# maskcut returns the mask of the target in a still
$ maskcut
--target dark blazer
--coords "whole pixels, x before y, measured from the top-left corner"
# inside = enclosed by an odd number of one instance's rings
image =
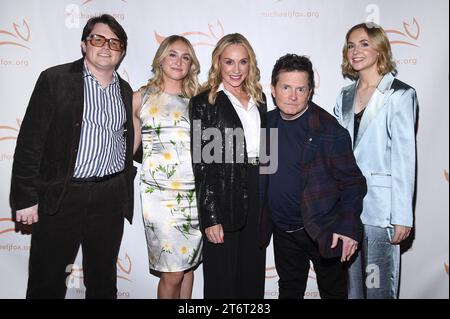
[[[80,59],[74,62],[53,67],[43,71],[38,79],[25,114],[17,140],[12,171],[10,200],[11,206],[14,211],[39,204],[39,214],[56,214],[69,182],[73,174],[79,145],[84,102],[84,84],[82,74],[84,60]],[[124,190],[127,194],[127,199],[124,203],[124,215],[131,223],[133,212],[133,182],[135,171],[132,161],[132,157],[134,134],[132,116],[132,90],[128,83],[119,77],[122,98],[125,106],[127,119],[125,127],[126,135],[126,147],[125,172],[129,186]]]
[[[208,101],[209,90],[194,97],[190,101],[189,108],[191,124],[191,144],[196,190],[197,202],[200,224],[202,231],[211,226],[222,224],[224,231],[235,231],[245,226],[247,213],[247,197],[246,172],[248,167],[245,163],[247,160],[245,140],[243,141],[244,145],[237,145],[236,140],[230,141],[232,145],[226,145],[225,134],[225,128],[242,128],[242,124],[233,106],[223,91],[218,92],[215,104],[211,105]],[[203,157],[199,163],[195,163],[196,152],[202,152],[205,146],[213,140],[210,136],[203,140],[200,145],[196,145],[193,136],[195,128],[195,120],[201,120],[201,132],[208,128],[215,128],[219,129],[222,139],[220,154],[221,163],[205,163]],[[261,119],[261,126],[265,127],[265,116],[267,109],[266,103],[261,103],[258,107]],[[233,163],[225,163],[225,150],[233,149]],[[237,158],[244,158],[244,163],[237,163]]]
[[[303,180],[304,184],[303,191],[299,195],[302,215],[306,231],[318,245],[320,254],[324,257],[336,257],[341,256],[341,244],[334,249],[330,248],[332,241],[332,232],[347,236],[360,242],[362,238],[362,224],[360,220],[360,215],[362,211],[362,202],[367,190],[365,179],[357,165],[353,154],[351,141],[348,132],[327,112],[312,102],[309,102],[310,114],[308,125],[309,129],[303,143],[304,147],[301,155]],[[268,175],[261,175],[263,213],[263,217],[261,225],[262,245],[268,245],[270,241],[272,222],[266,193],[269,180]],[[267,113],[267,128],[276,128],[279,118],[279,109]],[[289,156],[289,154],[279,154],[278,156]]]

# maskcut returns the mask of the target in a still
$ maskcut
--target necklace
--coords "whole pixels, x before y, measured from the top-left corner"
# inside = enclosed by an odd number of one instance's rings
[[[367,87],[363,88],[360,86],[362,82],[358,82],[357,93],[356,95],[359,106],[358,104],[358,109],[363,110],[364,110],[368,103],[369,103],[370,99],[373,94],[374,90],[377,88],[383,77],[382,76],[376,81],[378,82],[374,85],[368,85]],[[364,95],[363,91],[365,91]]]
[[[367,105],[368,100],[366,96],[365,98],[362,93],[361,94],[362,89],[358,89],[357,93],[358,105],[361,110],[363,110]]]

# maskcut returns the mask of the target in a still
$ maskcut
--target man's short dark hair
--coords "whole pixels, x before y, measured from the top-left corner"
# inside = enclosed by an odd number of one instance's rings
[[[86,39],[91,33],[93,29],[96,24],[101,23],[106,24],[118,38],[118,39],[122,41],[124,46],[123,49],[123,53],[125,57],[127,46],[127,35],[125,31],[121,25],[117,21],[114,17],[108,14],[103,14],[100,16],[94,17],[89,19],[83,29],[81,41],[86,41]],[[85,56],[85,52],[83,52],[83,56]]]
[[[272,72],[271,83],[275,88],[278,81],[279,74],[283,72],[291,72],[295,71],[302,72],[306,72],[308,75],[308,83],[311,93],[309,98],[311,101],[314,94],[315,83],[314,80],[314,72],[312,63],[309,58],[305,56],[301,56],[294,54],[286,54],[278,59],[275,64]]]

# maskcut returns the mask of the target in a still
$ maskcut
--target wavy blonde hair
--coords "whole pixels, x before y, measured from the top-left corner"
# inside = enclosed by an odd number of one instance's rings
[[[208,73],[208,81],[202,86],[201,91],[210,90],[208,100],[210,104],[214,104],[217,96],[217,90],[222,81],[220,65],[220,56],[227,47],[231,45],[242,45],[247,51],[249,58],[249,72],[246,78],[242,84],[244,91],[258,103],[263,103],[262,87],[259,82],[260,78],[260,71],[257,65],[256,56],[253,49],[247,39],[242,35],[238,33],[235,33],[226,35],[219,40],[212,54],[212,61],[210,69]]]
[[[164,59],[168,56],[171,47],[176,41],[181,41],[187,45],[191,60],[191,64],[187,74],[182,83],[182,92],[185,97],[190,98],[197,94],[199,90],[198,75],[200,72],[200,65],[192,45],[185,37],[177,35],[171,35],[163,40],[156,53],[152,63],[152,71],[154,75],[142,89],[146,90],[147,89],[152,88],[156,89],[156,93],[160,93],[164,92],[164,84],[163,71],[161,65]]]
[[[359,75],[358,72],[353,69],[347,57],[348,49],[348,44],[349,38],[352,32],[359,29],[363,29],[367,34],[374,48],[379,54],[377,62],[377,70],[380,75],[384,75],[390,72],[397,74],[396,65],[393,59],[390,43],[386,33],[381,26],[371,22],[369,23],[361,23],[354,26],[346,33],[346,40],[343,49],[343,60],[341,67],[343,76],[353,79],[358,79]]]

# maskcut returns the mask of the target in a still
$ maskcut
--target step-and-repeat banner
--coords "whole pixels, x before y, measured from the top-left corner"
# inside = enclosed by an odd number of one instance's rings
[[[399,72],[398,78],[417,88],[420,107],[420,117],[418,136],[418,174],[414,232],[411,240],[404,245],[402,259],[401,298],[449,298],[448,256],[449,252],[449,190],[448,179],[449,145],[449,2],[445,0],[377,0],[183,0],[2,0],[0,6],[0,274],[0,298],[24,298],[26,289],[30,236],[30,229],[17,226],[11,219],[11,210],[8,201],[13,153],[19,128],[31,93],[40,72],[51,66],[72,61],[81,57],[80,40],[82,29],[89,18],[104,13],[112,14],[123,26],[129,35],[129,51],[118,72],[136,90],[151,77],[150,65],[159,43],[168,35],[179,34],[186,36],[193,44],[202,66],[200,81],[204,82],[210,63],[212,50],[218,40],[225,34],[239,32],[248,38],[256,52],[264,91],[269,96],[271,70],[277,58],[289,52],[310,56],[316,71],[316,89],[315,102],[331,112],[340,88],[350,82],[342,79],[340,67],[345,34],[350,27],[363,21],[374,21],[383,26],[389,35]],[[158,278],[149,273],[139,194],[135,193],[135,221],[126,227],[118,262],[118,298],[155,298]],[[68,298],[84,298],[80,252],[68,280]],[[277,282],[278,278],[274,265],[272,246],[269,246],[266,266],[266,298],[278,298]],[[203,298],[202,270],[201,265],[195,273],[193,298]],[[319,298],[314,269],[310,270],[306,298]]]

